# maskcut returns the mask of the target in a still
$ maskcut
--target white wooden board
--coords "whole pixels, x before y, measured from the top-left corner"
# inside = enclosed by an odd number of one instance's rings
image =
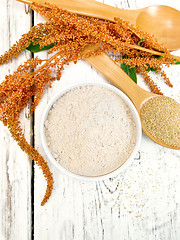
[[[31,164],[26,156],[11,138],[6,128],[0,123],[0,226],[0,240],[17,239],[24,240],[28,239],[43,240],[55,239],[66,240],[102,240],[141,240],[180,240],[180,192],[179,188],[180,182],[180,152],[161,147],[143,135],[141,146],[140,150],[133,162],[125,171],[112,179],[96,182],[84,182],[76,180],[62,174],[53,166],[49,162],[43,150],[39,130],[42,114],[49,100],[57,93],[67,87],[79,82],[107,82],[105,78],[84,61],[80,61],[76,64],[71,64],[66,67],[61,80],[53,83],[53,88],[47,90],[37,108],[35,114],[35,146],[48,162],[54,177],[54,191],[46,206],[40,206],[46,187],[46,183],[39,168],[35,167],[34,192],[34,212],[31,211]],[[27,32],[31,24],[31,18],[27,6],[14,0],[0,0],[0,9],[2,20],[0,27],[0,53],[2,53],[20,37],[22,33]],[[139,8],[154,4],[165,4],[180,9],[180,5],[177,1],[163,0],[149,0],[145,1],[139,0],[107,0],[103,2],[120,8],[133,9]],[[169,91],[162,82],[161,87],[165,93],[180,102],[180,66],[172,66],[167,72],[174,84],[174,88]],[[0,67],[0,80],[2,81],[4,76],[15,69],[22,61],[30,57],[27,52],[8,64]],[[30,127],[29,112],[28,107],[22,114],[23,129],[30,142]],[[31,236],[31,219],[34,215],[33,223],[35,235]],[[138,84],[143,87],[148,88],[139,77]],[[39,16],[35,15],[35,24],[42,20]],[[41,58],[47,58],[46,53],[40,53]]]
[[[0,122],[0,240],[8,240],[21,239],[26,240],[31,238],[31,163],[26,155],[17,145],[15,141],[11,138],[7,128],[3,126],[2,122]],[[28,10],[24,5],[14,0],[0,0],[0,14],[1,18],[0,31],[0,54],[3,54],[13,44],[18,40],[23,33],[27,32],[31,24],[31,16]],[[18,65],[31,56],[27,53],[20,56],[20,57],[11,61],[7,64],[0,66],[0,81],[4,80],[5,75],[13,72]],[[29,109],[26,108],[21,117],[22,125],[26,137],[30,142],[30,122]]]

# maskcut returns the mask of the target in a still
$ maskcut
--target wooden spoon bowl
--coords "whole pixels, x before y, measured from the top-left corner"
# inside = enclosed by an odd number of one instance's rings
[[[180,23],[179,25],[180,19],[180,11],[170,7],[161,5],[163,6],[150,6],[146,8],[145,7],[141,13],[140,12],[136,20],[136,26],[139,26],[143,31],[147,31],[147,32],[156,36],[159,41],[160,42],[164,44],[169,50],[175,50],[179,48],[180,48]]]

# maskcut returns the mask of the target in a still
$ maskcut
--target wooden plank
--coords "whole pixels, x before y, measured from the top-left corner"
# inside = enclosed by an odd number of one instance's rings
[[[176,240],[180,239],[180,193],[179,189],[180,179],[179,175],[180,167],[180,152],[164,148],[154,143],[144,135],[142,141],[140,150],[132,164],[127,170],[115,177],[106,181],[92,182],[84,182],[76,180],[64,175],[51,165],[46,156],[43,150],[39,131],[41,120],[44,109],[51,98],[60,91],[67,87],[79,82],[102,82],[106,81],[99,73],[83,61],[79,61],[76,65],[72,64],[66,67],[61,79],[59,82],[54,82],[52,88],[46,91],[35,112],[35,143],[40,152],[48,162],[54,177],[54,190],[51,197],[45,206],[41,207],[40,204],[45,191],[46,185],[41,172],[40,168],[35,168],[35,187],[34,220],[35,225],[34,232],[34,239],[54,239],[69,240],[73,239],[78,240],[88,240],[92,239],[105,240],[115,240],[120,239],[131,240],[151,240],[160,239],[167,240],[171,239]],[[170,96],[179,100],[180,66],[173,66],[168,72],[174,84],[174,89],[169,90],[161,83],[162,89]],[[126,8],[135,8],[153,4],[162,4],[161,0],[157,1],[113,0],[103,2],[116,6]],[[138,84],[146,88],[148,88],[139,77]],[[43,20],[35,14],[35,24]],[[47,57],[46,52],[39,55],[43,58]],[[167,0],[167,5],[171,2]],[[166,5],[166,1],[162,2]]]
[[[6,127],[0,121],[0,200],[0,239],[5,240],[21,239],[26,240],[31,239],[31,163],[26,155],[19,147],[11,137]],[[27,6],[13,0],[0,1],[0,12],[1,16],[0,33],[0,54],[3,54],[13,44],[18,40],[23,33],[27,32],[31,24],[31,15]],[[30,53],[24,53],[19,57],[11,61],[7,64],[0,66],[0,81],[2,81],[6,75],[13,72],[18,65],[30,57]],[[30,141],[30,121],[29,108],[26,108],[21,115],[21,120],[24,133],[28,141]]]

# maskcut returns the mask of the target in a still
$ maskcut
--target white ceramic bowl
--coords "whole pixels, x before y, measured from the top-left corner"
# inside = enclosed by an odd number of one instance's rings
[[[70,87],[58,93],[55,97],[51,99],[44,111],[41,122],[40,128],[40,132],[42,144],[46,154],[51,162],[62,172],[70,176],[80,180],[102,180],[115,176],[124,170],[133,160],[135,156],[139,149],[141,141],[142,133],[142,131],[140,119],[136,109],[130,99],[121,91],[117,88],[109,84],[103,83],[80,83],[82,84],[77,84]],[[136,125],[137,130],[137,134],[136,143],[133,151],[129,158],[127,159],[125,163],[118,168],[112,172],[101,176],[91,177],[87,176],[83,176],[73,173],[69,171],[63,167],[55,160],[50,151],[50,150],[47,145],[45,134],[45,130],[44,125],[49,112],[49,111],[54,103],[63,95],[74,88],[81,86],[87,86],[85,85],[92,86],[101,86],[106,88],[118,94],[126,103],[129,107],[130,109]]]

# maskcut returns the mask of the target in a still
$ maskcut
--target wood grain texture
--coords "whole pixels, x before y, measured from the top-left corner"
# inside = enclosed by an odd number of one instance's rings
[[[0,239],[4,240],[19,239],[27,240],[31,238],[31,167],[31,163],[24,152],[22,152],[10,135],[6,127],[0,121],[0,200]],[[13,0],[0,0],[0,13],[1,17],[0,32],[0,54],[3,54],[13,44],[20,38],[21,34],[25,33],[29,28],[31,23],[30,19],[31,19],[28,8],[21,4]],[[27,53],[26,53],[4,65],[0,66],[0,81],[2,81],[6,75],[13,72],[17,66],[31,56]],[[22,127],[27,138],[30,142],[30,121],[29,110],[28,108],[23,111],[21,117]]]
[[[22,239],[49,240],[53,239],[68,240],[141,240],[180,240],[180,192],[179,188],[180,182],[180,152],[159,146],[143,135],[141,147],[132,164],[121,174],[105,181],[93,182],[84,182],[76,180],[62,174],[53,166],[49,162],[42,148],[39,130],[42,114],[49,100],[58,92],[75,83],[82,82],[107,82],[107,80],[87,63],[81,60],[76,64],[71,64],[65,68],[61,80],[53,83],[53,87],[46,91],[35,112],[35,146],[48,162],[54,177],[54,192],[45,207],[40,206],[46,187],[46,183],[39,168],[35,166],[34,193],[34,212],[31,211],[30,193],[31,189],[31,164],[25,155],[11,138],[6,128],[0,122],[0,199],[0,240]],[[0,1],[0,9],[2,20],[0,27],[0,54],[20,37],[22,33],[27,32],[30,26],[30,18],[27,6],[12,0]],[[106,0],[105,3],[117,7],[135,9],[154,4],[166,4],[180,10],[178,1],[162,0],[149,0],[145,1],[139,0]],[[156,79],[165,93],[180,102],[180,66],[173,66],[166,70],[174,85],[174,89],[168,89],[164,83],[158,78]],[[13,71],[17,65],[30,56],[25,53],[17,59],[13,59],[8,65],[0,66],[0,76],[2,80],[6,74]],[[28,108],[22,113],[22,123],[26,136],[30,141],[30,127],[29,112]],[[31,217],[34,213],[34,235],[31,239]],[[144,88],[149,89],[140,77],[137,83]],[[35,14],[35,24],[43,20]],[[47,58],[47,53],[40,53],[40,57]]]

